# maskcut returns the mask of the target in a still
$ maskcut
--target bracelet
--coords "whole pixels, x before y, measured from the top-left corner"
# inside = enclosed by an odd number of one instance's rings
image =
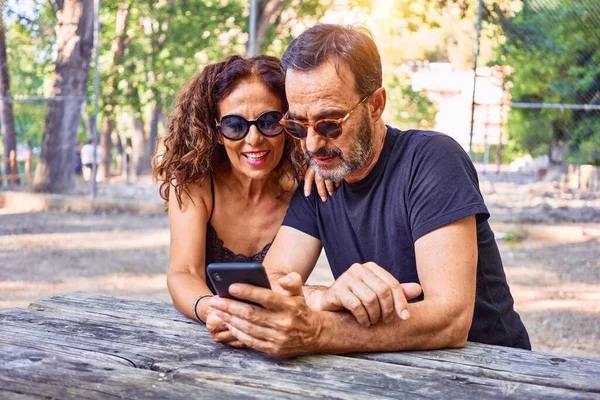
[[[201,300],[208,297],[212,297],[215,295],[208,293],[210,294],[203,294],[199,296],[194,299],[192,307],[193,311],[193,315],[194,315],[197,321],[204,324],[204,323],[200,318],[197,312],[197,305],[199,302]]]

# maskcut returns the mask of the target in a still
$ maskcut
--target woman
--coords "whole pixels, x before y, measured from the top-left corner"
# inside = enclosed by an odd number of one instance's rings
[[[168,122],[164,152],[154,171],[155,177],[162,181],[160,193],[167,203],[171,236],[170,261],[167,284],[175,306],[184,316],[204,322],[213,334],[220,332],[218,340],[233,345],[241,345],[223,326],[217,326],[218,318],[208,318],[213,311],[208,304],[213,291],[212,285],[206,279],[205,266],[212,262],[262,262],[281,224],[299,178],[304,174],[305,164],[298,142],[284,134],[279,121],[287,110],[284,86],[284,72],[278,59],[267,56],[259,56],[249,59],[233,56],[220,63],[209,65],[183,88],[178,97],[174,114]],[[319,193],[325,192],[324,184],[320,183]]]

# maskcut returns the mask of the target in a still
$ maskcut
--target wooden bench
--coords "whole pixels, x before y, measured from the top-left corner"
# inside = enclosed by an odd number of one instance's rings
[[[276,359],[252,350],[237,350],[213,343],[204,326],[184,318],[169,303],[137,300],[86,293],[73,293],[32,303],[27,309],[7,309],[0,311],[0,398],[61,398],[92,399],[129,398],[190,399],[199,398],[334,398],[345,399],[414,398],[451,399],[536,398],[551,399],[600,398],[600,360],[566,357],[501,347],[470,343],[463,349],[453,350],[358,354],[345,356],[329,355],[314,355],[285,359]]]

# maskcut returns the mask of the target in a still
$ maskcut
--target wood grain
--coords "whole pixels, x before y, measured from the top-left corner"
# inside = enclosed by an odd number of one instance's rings
[[[27,309],[8,309],[0,312],[0,398],[77,398],[88,399],[111,398],[193,398],[198,397],[371,399],[376,398],[523,398],[568,399],[600,398],[600,386],[597,380],[600,361],[556,356],[470,342],[465,349],[398,353],[357,354],[349,356],[311,355],[287,359],[277,359],[252,350],[237,350],[212,342],[205,327],[182,316],[169,303],[144,301],[85,293],[73,293],[35,302]]]

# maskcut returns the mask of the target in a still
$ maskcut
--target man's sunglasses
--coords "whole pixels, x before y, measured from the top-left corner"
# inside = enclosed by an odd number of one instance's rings
[[[306,138],[308,134],[308,128],[311,127],[315,130],[315,132],[329,139],[334,139],[339,137],[342,133],[342,125],[358,107],[370,97],[370,95],[365,97],[343,117],[338,119],[323,119],[313,122],[305,122],[283,118],[280,123],[288,134],[289,134],[295,138],[300,139]]]
[[[283,128],[279,123],[283,116],[282,112],[276,111],[266,111],[259,115],[256,120],[248,120],[241,116],[237,115],[227,115],[222,117],[220,121],[216,121],[217,130],[228,140],[237,141],[243,139],[248,133],[252,125],[255,125],[260,134],[266,137],[275,137],[279,135],[283,132]]]

